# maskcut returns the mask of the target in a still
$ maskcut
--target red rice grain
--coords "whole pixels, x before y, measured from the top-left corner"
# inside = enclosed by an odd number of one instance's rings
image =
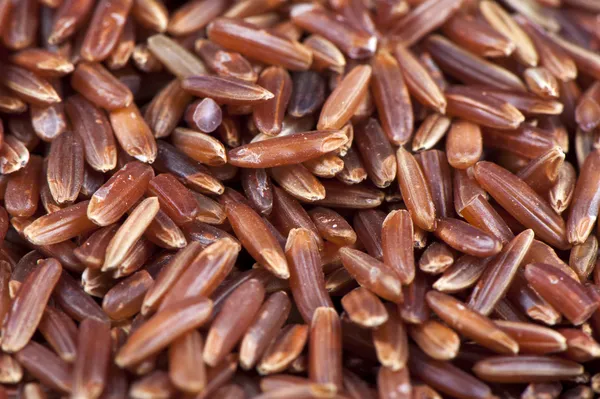
[[[267,398],[412,399],[518,397],[524,399],[591,398],[600,391],[600,271],[597,218],[600,207],[600,103],[599,6],[592,0],[340,0],[299,2],[280,0],[0,0],[0,280],[0,398],[158,398],[233,399]]]

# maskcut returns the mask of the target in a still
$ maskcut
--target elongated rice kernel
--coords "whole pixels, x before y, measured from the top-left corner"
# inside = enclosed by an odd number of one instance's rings
[[[212,323],[208,332],[203,352],[203,359],[206,364],[213,367],[220,363],[234,348],[243,335],[244,331],[249,327],[260,308],[264,299],[265,293],[264,287],[260,281],[254,279],[250,279],[235,289],[225,301],[218,315]],[[244,313],[239,317],[238,310],[244,308]]]
[[[133,95],[129,88],[108,72],[102,65],[93,63],[80,63],[76,68],[71,79],[71,83],[74,89],[91,102],[100,107],[110,111],[129,106],[133,100]]]
[[[372,338],[378,360],[385,366],[395,371],[397,371],[405,367],[409,355],[408,350],[408,344],[407,327],[397,314],[393,310],[393,306],[386,306],[388,314],[388,320],[384,323],[373,330]]]
[[[372,68],[367,65],[362,66],[358,66],[348,73],[326,100],[320,115],[317,128],[321,130],[332,129],[340,129],[351,117],[358,107],[360,102],[367,92],[372,73]]]
[[[302,45],[269,33],[269,32],[257,29],[251,24],[244,22],[222,18],[214,21],[208,26],[207,31],[209,39],[222,46],[228,49],[239,52],[247,57],[261,62],[284,67],[291,70],[307,70],[312,60],[312,53]]]
[[[534,234],[532,230],[525,230],[504,246],[501,253],[487,265],[486,269],[477,284],[473,289],[469,303],[470,307],[485,315],[489,315],[500,299],[504,296],[532,243]]]
[[[424,230],[431,231],[435,229],[435,219],[436,211],[429,187],[421,168],[413,156],[401,146],[396,153],[398,168],[398,180],[402,196],[412,217],[415,224]]]
[[[250,369],[257,363],[268,348],[275,337],[285,322],[290,313],[291,303],[287,294],[282,291],[278,291],[268,297],[263,304],[254,322],[245,334],[240,344],[240,364],[245,369]]]
[[[446,294],[430,291],[426,297],[429,305],[440,318],[462,334],[469,337],[477,342],[481,345],[498,353],[509,353],[514,354],[518,353],[519,347],[517,342],[494,325],[492,321],[486,317],[474,311],[469,309],[458,300]],[[472,320],[465,324],[463,320]]]
[[[137,161],[134,161],[125,165],[116,173],[102,186],[95,192],[90,201],[87,212],[89,219],[102,226],[106,226],[115,222],[138,200],[140,199],[154,175],[152,168]]]
[[[524,381],[533,382],[548,382],[575,377],[583,373],[583,366],[577,363],[559,358],[539,356],[521,356],[511,357],[499,356],[480,361],[474,365],[474,373],[486,381],[497,382],[520,382]]]
[[[143,324],[139,329],[135,330],[134,334],[131,338],[118,352],[115,358],[115,362],[122,367],[138,363],[150,355],[156,353],[167,346],[175,339],[183,333],[190,331],[204,323],[209,316],[212,309],[212,301],[202,298],[191,298],[177,303],[151,318],[148,323]],[[171,328],[163,328],[169,326]]]
[[[540,295],[554,306],[568,319],[574,324],[578,325],[586,321],[597,308],[599,303],[593,301],[584,288],[582,284],[568,277],[559,269],[549,265],[536,263],[525,266],[525,278]],[[552,297],[549,292],[553,292]],[[560,296],[555,295],[560,292]],[[556,300],[559,298],[563,300]]]
[[[107,384],[108,365],[110,360],[111,351],[110,342],[110,330],[108,324],[94,319],[85,319],[80,325],[79,330],[77,351],[79,352],[74,366],[73,377],[74,381],[73,392],[74,396],[84,396],[92,398],[98,398]]]
[[[315,310],[312,320],[310,333],[313,338],[309,343],[309,356],[312,360],[309,364],[309,378],[320,386],[325,390],[332,392],[336,392],[342,389],[342,376],[341,325],[339,317],[335,309],[328,307],[320,307]]]
[[[61,264],[55,259],[49,259],[42,262],[36,270],[32,272],[22,284],[17,295],[14,299],[12,305],[2,329],[2,351],[9,353],[13,353],[19,351],[25,347],[33,335],[42,317],[44,308],[60,276],[62,269]]]

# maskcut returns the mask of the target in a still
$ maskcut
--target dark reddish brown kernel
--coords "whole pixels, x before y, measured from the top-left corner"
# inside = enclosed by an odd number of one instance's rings
[[[373,93],[379,116],[382,122],[383,129],[392,143],[400,145],[405,143],[411,138],[413,127],[413,117],[412,106],[408,91],[405,85],[401,70],[396,60],[388,52],[382,51],[375,56],[372,63],[373,72],[373,76],[371,84]]]
[[[299,311],[306,322],[310,323],[314,316],[316,309],[320,307],[334,307],[325,289],[325,284],[323,272],[320,268],[318,246],[312,232],[306,229],[294,229],[290,231],[286,245],[286,254],[290,271],[290,287]]]
[[[133,100],[133,96],[129,88],[122,83],[112,75],[101,64],[85,63],[79,63],[72,76],[71,81],[73,88],[90,101],[100,107],[110,111],[129,106]]]
[[[94,169],[103,172],[111,170],[116,166],[117,160],[117,153],[113,130],[104,112],[80,95],[75,95],[68,98],[66,104],[66,110],[75,131],[81,139],[85,153],[85,158],[88,164]]]
[[[312,60],[312,53],[306,48],[300,44],[255,28],[252,24],[223,18],[216,20],[209,25],[207,31],[209,39],[226,48],[240,53],[252,59],[269,64],[281,66],[291,70],[304,70],[308,69]]]
[[[342,130],[326,130],[320,131],[306,132],[284,137],[280,136],[262,141],[250,143],[236,148],[229,151],[228,156],[230,163],[235,166],[249,168],[262,168],[286,165],[313,159],[337,149],[343,145],[349,140]]]
[[[197,202],[190,191],[184,186],[171,174],[160,174],[150,181],[148,185],[148,194],[157,197],[161,207],[176,224],[181,225],[191,221],[195,218],[199,211]]]
[[[116,173],[102,186],[95,192],[90,201],[87,213],[90,219],[99,225],[104,226],[114,223],[132,206],[142,197],[150,181],[154,176],[154,172],[152,168],[137,161],[133,161],[125,165]]]
[[[24,168],[10,175],[6,188],[4,196],[5,205],[6,209],[11,216],[26,217],[32,216],[36,211],[38,207],[40,189],[39,178],[43,167],[41,158],[37,156],[32,156]]]
[[[44,309],[50,296],[60,277],[62,269],[61,264],[55,259],[49,259],[44,261],[33,271],[28,276],[23,283],[14,299],[10,310],[7,316],[2,329],[2,351],[9,353],[13,353],[19,351],[25,347],[33,335],[42,317]]]
[[[435,221],[436,211],[429,185],[420,166],[413,155],[401,147],[396,153],[398,168],[398,180],[402,196],[415,224],[424,230],[431,231],[435,229]]]
[[[555,213],[546,202],[521,179],[495,164],[483,161],[477,164],[474,170],[476,179],[482,186],[501,206],[526,227],[532,228],[541,239],[561,249],[568,249],[565,224],[562,218]]]
[[[597,308],[598,304],[588,294],[582,284],[569,277],[557,268],[546,264],[531,264],[526,266],[525,271],[525,278],[540,295],[554,306],[568,319],[574,324],[578,325],[586,321]]]
[[[436,236],[445,242],[450,246],[457,250],[467,254],[479,257],[485,257],[492,256],[500,252],[502,247],[501,242],[494,237],[468,224],[457,219],[449,218],[441,218],[436,221],[436,229],[434,232]]]
[[[118,2],[114,2],[109,0],[102,0],[97,3],[81,47],[80,51],[82,58],[88,61],[102,61],[107,58],[115,46],[125,26],[128,14],[133,4],[133,0],[127,0]]]

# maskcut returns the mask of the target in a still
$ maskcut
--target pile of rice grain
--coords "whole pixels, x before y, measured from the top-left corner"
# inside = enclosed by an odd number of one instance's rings
[[[0,398],[151,399],[283,399],[592,398],[600,393],[600,263],[596,223],[600,207],[600,0],[291,0],[0,0]]]

